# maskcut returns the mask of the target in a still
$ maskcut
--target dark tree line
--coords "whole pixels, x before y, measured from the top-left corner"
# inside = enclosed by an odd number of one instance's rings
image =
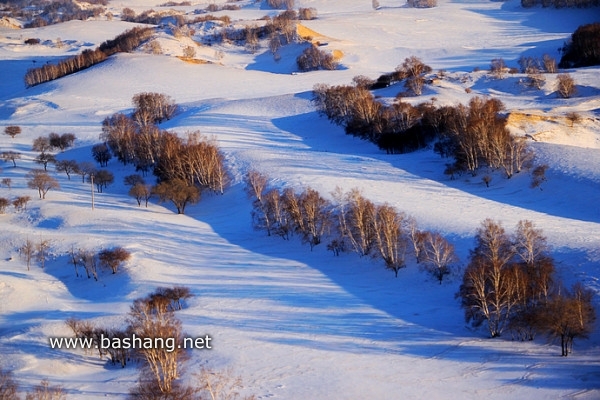
[[[521,5],[525,8],[534,7],[540,5],[543,7],[566,8],[582,8],[595,7],[600,5],[600,1],[596,0],[521,0]]]
[[[381,84],[362,77],[356,77],[355,85],[337,86],[318,85],[313,89],[315,103],[318,111],[326,116],[333,122],[344,127],[347,133],[371,141],[389,153],[403,153],[423,148],[436,141],[434,150],[444,157],[452,157],[455,161],[449,167],[454,171],[468,171],[474,174],[480,167],[485,166],[495,169],[502,169],[509,178],[531,162],[532,154],[524,140],[512,136],[506,127],[506,118],[501,114],[505,107],[499,100],[475,97],[466,105],[436,107],[432,101],[415,106],[398,100],[389,106],[376,100],[368,88]],[[411,72],[407,65],[400,69],[408,79],[422,77],[424,67],[416,63],[412,63],[418,70]]]
[[[509,235],[498,222],[486,219],[477,232],[475,248],[471,251],[470,260],[464,272],[463,282],[457,295],[461,300],[467,322],[471,322],[475,326],[480,326],[485,322],[491,337],[499,336],[508,329],[520,340],[532,340],[537,333],[546,333],[550,338],[560,338],[563,357],[572,351],[573,339],[580,337],[586,337],[592,330],[595,314],[592,304],[592,292],[576,283],[570,291],[554,280],[554,261],[548,254],[549,248],[541,230],[537,229],[531,221],[520,221],[513,235]]]
[[[94,50],[85,50],[80,54],[63,59],[56,64],[46,64],[38,68],[32,68],[28,70],[25,76],[25,83],[28,88],[39,84],[57,79],[67,75],[75,73],[90,67],[103,61],[109,57],[119,52],[130,52],[140,45],[151,36],[153,32],[153,28],[142,28],[136,27],[121,34],[114,39],[106,41]]]
[[[35,28],[64,22],[72,20],[80,20],[84,21],[90,18],[97,17],[105,12],[105,8],[101,7],[82,8],[79,4],[72,0],[57,0],[59,1],[44,2],[41,12],[35,14],[35,16],[29,23],[25,24],[25,28]],[[103,1],[94,3],[98,4],[107,5],[109,1]]]
[[[562,68],[585,67],[589,66],[600,65],[600,22],[579,26],[576,31],[572,34],[570,41],[562,48],[563,54],[559,66]],[[595,5],[599,5],[598,0]]]

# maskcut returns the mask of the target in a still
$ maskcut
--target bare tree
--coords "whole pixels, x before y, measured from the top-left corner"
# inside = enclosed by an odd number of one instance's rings
[[[14,137],[18,135],[22,132],[21,127],[13,125],[9,126],[6,126],[4,130],[4,133],[14,139]]]
[[[99,170],[94,173],[94,179],[93,181],[97,188],[98,193],[102,193],[104,188],[106,188],[114,182],[114,174],[107,170]]]
[[[258,36],[259,27],[255,24],[251,26],[247,26],[244,28],[245,46],[248,51],[253,54],[257,52],[260,47]]]
[[[343,236],[348,239],[354,250],[361,256],[368,255],[376,245],[377,237],[374,226],[376,209],[374,204],[363,196],[358,189],[352,189],[345,197],[344,202],[346,205],[339,214],[341,230]]]
[[[333,55],[319,49],[315,45],[311,45],[304,50],[301,55],[297,57],[297,64],[300,71],[308,71],[321,69],[330,70],[334,70],[338,67],[338,63]]]
[[[406,58],[401,65],[398,66],[390,78],[398,81],[406,79],[405,86],[409,94],[411,93],[414,95],[418,96],[422,94],[422,89],[425,83],[425,79],[424,76],[432,71],[431,67],[423,63],[422,60],[415,56],[411,56]]]
[[[413,247],[413,249],[417,263],[420,263],[423,257],[423,251],[425,238],[428,232],[419,230],[416,219],[412,216],[405,219],[405,226],[409,237]]]
[[[486,320],[491,337],[500,336],[507,324],[518,301],[514,293],[515,288],[511,279],[512,268],[510,262],[514,254],[513,247],[503,227],[490,219],[486,219],[478,230],[476,238],[476,248],[472,251],[469,264],[466,268],[459,294],[461,298],[467,322],[472,321],[476,327]]]
[[[145,180],[141,175],[137,174],[132,174],[124,177],[123,180],[124,185],[133,187],[134,186],[139,183],[142,184],[146,184]]]
[[[1,197],[0,198],[0,214],[4,214],[7,208],[10,204],[10,203],[9,199]]]
[[[552,57],[548,54],[544,54],[543,57],[543,62],[544,68],[547,73],[556,73],[557,71],[557,64],[555,58]]]
[[[238,390],[243,388],[241,377],[235,376],[230,368],[218,371],[211,370],[204,367],[195,375],[199,382],[198,389],[199,387],[201,398],[216,400],[233,400],[238,398],[239,394]]]
[[[132,331],[143,340],[148,339],[154,343],[156,339],[162,339],[164,344],[167,340],[173,340],[172,349],[165,346],[144,346],[140,351],[146,361],[146,365],[157,386],[160,393],[170,393],[173,389],[173,381],[179,377],[179,365],[185,355],[184,350],[180,345],[183,341],[181,322],[167,306],[168,303],[157,303],[150,297],[135,300],[129,312],[129,320]]]
[[[58,148],[61,152],[69,147],[73,146],[76,136],[71,133],[67,133],[60,135],[56,133],[50,133],[48,137],[50,145],[54,148]]]
[[[48,137],[40,136],[34,140],[32,146],[32,150],[41,153],[46,153],[52,151],[54,147],[51,145],[50,140]]]
[[[189,184],[183,180],[179,179],[175,179],[171,181],[162,182],[152,188],[152,193],[157,195],[160,202],[171,201],[176,208],[178,214],[184,214],[186,206],[189,204],[196,204],[200,199],[200,190],[197,186]]]
[[[190,46],[186,46],[183,50],[183,57],[187,59],[193,59],[196,55],[196,50],[194,47]]]
[[[16,160],[21,158],[21,154],[17,152],[13,151],[5,151],[1,153],[0,154],[0,158],[1,158],[5,161],[12,161],[13,165],[13,167],[16,167]]]
[[[79,173],[79,165],[76,160],[61,160],[55,162],[55,167],[56,171],[63,172],[65,172],[69,180],[72,173]]]
[[[48,255],[48,251],[50,248],[50,240],[45,240],[40,237],[40,241],[36,244],[36,258],[38,262],[39,262],[42,269],[45,268],[46,258],[47,260]]]
[[[40,382],[40,384],[35,386],[31,392],[27,393],[25,400],[66,400],[66,395],[62,387],[58,386],[51,386],[48,380],[45,379]]]
[[[97,267],[97,258],[93,251],[79,249],[76,256],[79,264],[80,264],[84,267],[88,279],[93,276],[96,281],[98,280]]]
[[[374,226],[377,242],[377,248],[379,251],[379,255],[384,261],[387,268],[392,270],[397,278],[398,271],[406,266],[405,261],[407,242],[402,230],[402,226],[405,216],[399,213],[390,205],[385,204],[376,207],[375,213]]]
[[[27,203],[31,200],[31,196],[20,196],[16,198],[11,202],[17,211],[22,211],[26,209]]]
[[[12,371],[0,369],[0,400],[18,400],[19,398],[17,394],[18,388],[18,383],[14,380]]]
[[[452,274],[451,265],[457,261],[457,258],[454,251],[454,246],[447,241],[442,235],[437,232],[426,232],[423,242],[423,268],[438,280],[441,285],[444,276]]]
[[[137,183],[129,190],[128,194],[136,199],[138,206],[141,206],[142,199],[145,203],[145,206],[147,209],[149,200],[152,196],[152,190],[150,186],[142,183]]]
[[[575,82],[571,75],[567,73],[557,74],[557,92],[560,97],[565,98],[569,98],[573,96],[577,91],[576,87]]]
[[[570,124],[571,129],[573,127],[575,123],[579,123],[582,119],[581,115],[576,112],[568,112],[565,116],[565,117]]]
[[[27,183],[28,187],[32,189],[37,189],[39,194],[40,199],[45,199],[46,194],[49,190],[54,189],[60,189],[60,186],[57,180],[52,177],[46,172],[42,170],[38,169],[34,169],[28,172],[26,176],[28,180]]]
[[[317,18],[317,10],[314,8],[310,7],[308,8],[299,8],[298,13],[299,19],[302,20],[312,20]]]
[[[563,290],[550,301],[545,308],[540,322],[544,331],[547,333],[550,338],[558,338],[561,342],[561,355],[566,357],[572,351],[573,343],[575,338],[587,338],[593,331],[593,326],[596,318],[596,314],[593,304],[593,292],[589,289],[578,283],[573,286],[571,291]]]
[[[11,189],[12,183],[12,179],[10,178],[2,178],[1,183],[1,184],[5,186],[9,189]],[[1,173],[1,169],[0,171]]]
[[[545,175],[548,168],[549,168],[547,164],[543,164],[535,167],[532,172],[532,180],[530,186],[532,188],[536,188],[541,186],[541,184],[547,180],[546,175]]]
[[[101,265],[105,266],[111,269],[112,273],[116,274],[118,269],[121,264],[129,260],[131,256],[130,252],[123,248],[119,246],[115,247],[116,248],[103,250],[97,255]]]
[[[158,93],[146,92],[137,94],[133,97],[132,101],[135,108],[133,115],[134,120],[140,125],[143,126],[162,122],[171,118],[175,114],[177,107],[172,98],[167,95]]]
[[[54,155],[49,153],[40,153],[34,160],[36,163],[41,164],[44,166],[44,171],[47,171],[47,166],[50,162],[52,164],[56,162],[56,159]]]
[[[304,222],[302,225],[304,229],[301,230],[302,240],[310,245],[311,251],[315,245],[320,244],[322,236],[327,232],[330,226],[330,219],[331,207],[328,201],[323,198],[317,191],[311,188],[306,188],[299,198],[300,211]]]
[[[85,182],[85,177],[90,175],[96,172],[96,168],[94,164],[90,162],[85,161],[78,163],[78,169],[76,172],[77,174],[82,176],[82,182]]]
[[[91,150],[94,160],[99,163],[102,168],[108,165],[108,163],[112,157],[112,155],[107,145],[103,143],[92,146]]]
[[[497,59],[492,59],[490,66],[490,71],[494,77],[498,79],[502,79],[504,76],[506,68],[506,64],[502,58],[495,58]]]
[[[19,249],[20,254],[25,260],[27,264],[27,269],[30,270],[31,261],[35,253],[35,245],[33,241],[28,238],[27,238],[25,242],[23,244]]]
[[[246,181],[246,188],[249,196],[253,197],[260,202],[262,202],[263,193],[267,185],[268,177],[255,170],[251,170],[247,172]]]

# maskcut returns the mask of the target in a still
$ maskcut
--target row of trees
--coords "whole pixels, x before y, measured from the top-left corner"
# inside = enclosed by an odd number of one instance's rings
[[[512,136],[506,127],[506,117],[501,114],[504,109],[503,103],[496,99],[486,99],[475,97],[470,100],[468,106],[460,105],[453,107],[442,107],[438,109],[439,117],[441,117],[439,139],[435,146],[435,150],[443,156],[452,156],[455,160],[453,167],[458,170],[465,170],[473,174],[482,166],[503,170],[508,178],[519,172],[525,167],[530,165],[533,159],[533,152],[528,147],[524,138]]]
[[[80,54],[63,59],[56,64],[46,64],[41,67],[28,69],[24,77],[26,86],[30,87],[62,77],[82,70],[88,68],[105,60],[112,55],[121,52],[130,52],[139,46],[151,36],[153,32],[153,28],[144,28],[136,27],[121,34],[114,39],[106,41],[94,50],[85,50]]]
[[[451,166],[455,171],[468,171],[474,174],[482,166],[503,170],[508,178],[531,162],[533,155],[523,138],[517,138],[511,135],[506,127],[506,117],[500,113],[505,110],[503,103],[496,99],[475,97],[466,105],[436,107],[433,102],[420,103],[417,107],[398,100],[390,105],[385,105],[375,99],[367,87],[372,86],[371,82],[364,78],[357,77],[353,86],[339,86],[317,85],[313,90],[314,95],[313,99],[318,111],[328,117],[332,122],[345,127],[346,132],[373,142],[389,153],[401,153],[422,148],[437,139],[434,149],[443,157],[453,157],[455,161]],[[408,76],[422,76],[422,68],[416,65],[418,71],[408,72]]]
[[[547,241],[541,230],[537,229],[531,221],[519,221],[513,236],[507,233],[499,222],[487,218],[477,232],[475,248],[471,252],[470,259],[463,276],[463,282],[457,295],[461,300],[467,322],[472,322],[474,326],[479,326],[485,322],[491,337],[499,336],[508,329],[521,340],[532,340],[538,332],[547,333],[551,338],[560,338],[562,355],[567,356],[572,350],[573,340],[578,337],[585,337],[591,332],[595,314],[592,302],[593,292],[576,283],[571,290],[567,290],[554,280],[554,261],[549,255]]]
[[[412,251],[418,263],[441,283],[444,277],[450,274],[456,261],[453,246],[439,233],[419,230],[415,220],[387,204],[376,205],[367,199],[356,189],[344,194],[338,189],[333,195],[335,202],[333,203],[321,196],[318,191],[308,188],[299,193],[290,188],[280,191],[276,189],[268,189],[268,178],[256,171],[250,171],[246,178],[248,194],[253,198],[253,222],[256,228],[266,230],[268,235],[277,235],[287,240],[294,234],[299,235],[302,241],[312,248],[329,238],[328,249],[335,254],[346,251],[352,251],[361,256],[370,256],[382,259],[386,267],[394,272],[396,277],[399,271],[406,266],[407,258]]]

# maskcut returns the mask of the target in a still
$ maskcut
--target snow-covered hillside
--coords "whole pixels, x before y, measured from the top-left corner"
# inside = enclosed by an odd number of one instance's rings
[[[252,229],[251,203],[244,190],[243,177],[252,168],[269,176],[272,187],[313,187],[327,197],[337,186],[346,191],[356,188],[377,204],[386,202],[414,217],[422,228],[440,231],[454,244],[464,267],[480,221],[493,217],[511,232],[519,220],[530,219],[547,235],[560,279],[568,286],[579,280],[595,292],[594,305],[600,306],[600,67],[568,70],[577,83],[578,95],[567,100],[555,96],[556,74],[549,74],[541,91],[519,85],[522,74],[508,74],[500,81],[486,73],[492,59],[501,57],[512,67],[522,55],[560,57],[558,50],[579,25],[600,20],[598,8],[578,10],[522,9],[519,1],[441,0],[433,9],[410,9],[401,1],[383,0],[375,11],[368,0],[296,0],[296,7],[316,7],[319,18],[302,24],[329,39],[324,49],[343,53],[339,70],[296,73],[295,58],[303,49],[297,45],[281,48],[281,61],[275,62],[265,40],[255,55],[232,43],[207,46],[160,35],[163,54],[155,55],[142,51],[117,55],[89,69],[28,89],[23,82],[26,69],[92,48],[136,25],[118,20],[122,8],[159,9],[151,0],[109,2],[114,20],[75,21],[27,30],[0,26],[0,126],[19,125],[23,131],[13,139],[0,135],[0,150],[21,152],[16,168],[2,161],[0,177],[12,179],[11,188],[0,186],[0,197],[32,196],[26,211],[0,214],[0,368],[13,371],[23,393],[44,378],[63,386],[71,399],[125,398],[139,376],[134,364],[123,369],[82,351],[51,350],[47,338],[72,334],[63,321],[70,317],[93,320],[114,328],[123,324],[131,302],[160,286],[185,285],[196,295],[178,315],[190,336],[211,335],[214,349],[192,351],[184,379],[191,381],[203,365],[216,370],[229,367],[243,379],[242,394],[264,398],[297,399],[600,398],[600,327],[586,340],[576,340],[573,355],[560,358],[560,347],[540,337],[531,342],[510,341],[510,334],[494,340],[465,324],[458,299],[459,276],[440,285],[411,262],[396,278],[378,261],[348,253],[335,258],[323,243],[311,251],[296,238],[286,241]],[[318,116],[311,101],[314,84],[349,84],[357,74],[375,78],[392,70],[413,54],[437,71],[445,70],[446,77],[426,86],[422,96],[403,100],[418,103],[435,97],[437,104],[456,105],[479,95],[501,99],[510,115],[509,126],[515,135],[529,135],[538,163],[550,165],[542,188],[530,189],[531,171],[524,171],[508,180],[496,171],[488,189],[479,176],[464,175],[452,181],[443,172],[446,161],[429,149],[403,155],[387,155],[373,144],[345,135],[343,129]],[[76,134],[75,147],[57,155],[57,159],[91,160],[90,146],[99,142],[102,120],[116,112],[131,113],[133,94],[156,91],[170,96],[181,106],[178,114],[160,127],[183,134],[196,130],[215,138],[224,154],[233,182],[224,195],[204,193],[201,201],[178,216],[168,204],[139,208],[121,181],[135,169],[110,160],[116,182],[95,198],[95,209],[91,210],[90,184],[56,173],[62,189],[49,191],[44,201],[26,184],[25,173],[37,167],[32,140],[52,132]],[[75,276],[67,254],[72,247],[95,250],[120,245],[132,252],[132,259],[115,275],[101,273],[99,281]],[[29,271],[17,250],[26,239],[51,241],[51,257],[44,270],[34,264]],[[277,13],[251,1],[240,1],[240,11],[219,11],[242,23]],[[211,63],[187,62],[177,57],[189,43],[196,45],[196,57]],[[397,84],[376,94],[391,99],[404,88]],[[176,8],[191,13],[214,0]],[[565,115],[575,111],[582,119],[571,126]],[[24,45],[26,38],[40,38],[40,45]]]

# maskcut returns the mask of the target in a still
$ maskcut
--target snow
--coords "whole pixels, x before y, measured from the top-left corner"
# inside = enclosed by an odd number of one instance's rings
[[[459,277],[439,285],[412,263],[396,277],[378,261],[348,253],[335,258],[322,244],[312,251],[294,238],[288,242],[251,228],[251,204],[243,190],[243,175],[252,168],[269,175],[272,187],[313,187],[327,197],[337,186],[346,191],[356,187],[375,203],[388,203],[416,218],[421,228],[441,231],[455,246],[464,266],[479,223],[486,218],[499,219],[510,232],[519,220],[532,219],[549,239],[560,277],[567,285],[579,280],[595,291],[595,305],[600,306],[600,87],[598,66],[570,71],[578,86],[578,96],[560,100],[554,93],[555,75],[550,74],[542,91],[527,90],[518,82],[522,75],[493,79],[485,72],[491,59],[501,57],[512,67],[521,56],[559,55],[557,50],[579,25],[597,20],[597,9],[573,10],[521,9],[518,1],[440,1],[435,9],[415,10],[384,0],[376,11],[367,0],[296,1],[296,6],[317,8],[319,19],[302,23],[330,40],[324,49],[343,51],[340,70],[295,73],[294,61],[302,46],[283,47],[281,60],[275,63],[265,42],[255,55],[233,45],[197,46],[197,58],[215,62],[195,65],[176,58],[188,43],[160,37],[164,55],[119,54],[93,68],[26,90],[22,78],[27,68],[96,46],[135,25],[116,20],[76,21],[26,31],[0,27],[0,126],[20,125],[24,132],[15,138],[0,136],[0,148],[24,153],[16,168],[5,162],[1,176],[13,179],[12,188],[0,187],[0,197],[32,196],[27,212],[0,214],[0,368],[12,369],[24,392],[45,377],[77,399],[124,398],[137,379],[136,365],[121,369],[82,351],[50,350],[47,337],[71,334],[63,322],[70,317],[91,319],[107,326],[121,325],[132,301],[160,286],[184,284],[196,295],[179,315],[189,336],[212,335],[213,350],[193,350],[185,380],[204,365],[217,369],[231,367],[243,379],[243,395],[280,399],[507,398],[600,398],[600,331],[597,327],[590,339],[576,341],[573,356],[560,358],[558,348],[541,337],[532,342],[511,342],[509,334],[499,339],[487,339],[486,332],[466,326],[457,299]],[[425,88],[424,95],[408,102],[435,100],[440,104],[467,103],[475,94],[499,98],[513,114],[510,127],[515,134],[533,136],[537,162],[550,165],[542,190],[529,188],[530,172],[524,171],[507,181],[498,171],[487,189],[479,176],[464,175],[453,181],[443,174],[445,161],[428,149],[405,155],[386,155],[369,143],[348,136],[314,111],[310,91],[316,83],[347,84],[357,75],[377,76],[391,70],[412,54],[434,68],[447,70],[448,77]],[[99,141],[102,119],[114,113],[132,111],[131,96],[144,90],[169,94],[181,107],[180,113],[161,127],[183,134],[196,130],[216,139],[225,154],[233,183],[224,195],[204,194],[201,202],[177,216],[168,204],[137,208],[121,178],[135,171],[113,159],[109,164],[116,182],[95,198],[95,211],[90,206],[90,187],[77,176],[56,175],[62,189],[49,192],[45,201],[26,186],[25,173],[36,166],[30,145],[35,138],[52,132],[77,134],[76,147],[58,155],[59,159],[90,160],[90,146]],[[75,276],[67,254],[72,247],[98,250],[119,244],[132,252],[132,260],[115,275],[100,273],[99,281]],[[35,262],[29,271],[16,250],[25,239],[52,241],[51,257],[43,271]],[[241,11],[226,12],[240,22],[273,12],[246,0]],[[146,0],[113,2],[108,8],[116,15],[124,6],[140,11],[157,5]],[[22,44],[29,37],[65,42],[64,46]],[[564,115],[575,111],[584,118],[571,128]],[[377,94],[391,98],[403,88],[395,85]]]

